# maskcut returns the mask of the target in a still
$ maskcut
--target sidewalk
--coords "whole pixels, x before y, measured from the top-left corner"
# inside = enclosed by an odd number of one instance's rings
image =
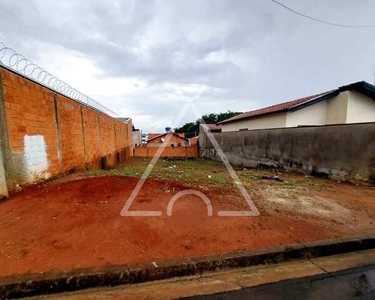
[[[334,295],[345,293],[362,293],[371,292],[371,282],[363,289],[355,286],[349,287],[351,282],[337,282],[335,272],[375,264],[375,249],[338,255],[287,262],[273,265],[257,266],[207,274],[133,285],[98,289],[91,289],[86,291],[42,297],[42,299],[74,300],[95,299],[120,299],[124,300],[131,299],[137,300],[154,299],[173,299],[206,295],[212,295],[211,299],[217,299],[217,293],[232,292],[219,295],[223,299],[237,299],[241,294],[245,294],[244,289],[284,281],[283,286],[272,289],[281,300],[283,296],[284,285],[290,284],[288,280],[297,279],[306,279],[303,281],[309,281],[308,277],[314,277],[310,280],[321,280],[320,286],[316,288],[318,293],[324,292],[323,295],[315,295],[322,299],[336,299]],[[242,299],[248,299],[249,291]],[[302,280],[297,280],[295,284],[301,284]],[[359,278],[364,277],[357,271]],[[302,296],[310,299],[307,294]],[[308,295],[312,295],[310,288]],[[270,290],[268,295],[273,294]],[[340,286],[335,288],[335,284]]]

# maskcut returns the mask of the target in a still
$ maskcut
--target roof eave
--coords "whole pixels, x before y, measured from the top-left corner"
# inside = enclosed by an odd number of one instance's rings
[[[245,116],[242,118],[237,118],[232,120],[230,119],[222,121],[215,125],[220,125],[234,122],[238,121],[266,115],[274,114],[287,111],[292,112],[296,111],[317,103],[328,99],[338,95],[342,92],[347,91],[354,90],[367,96],[375,101],[375,86],[372,85],[364,81],[354,83],[344,86],[340,87],[337,89],[329,92],[323,95],[305,102],[296,105],[288,109],[280,110],[272,112],[257,115],[253,116]]]
[[[343,86],[339,88],[340,92],[352,90],[354,90],[365,95],[366,96],[374,100],[375,102],[375,86],[368,83],[364,81],[360,81],[349,85]]]
[[[327,93],[323,95],[313,99],[296,105],[287,110],[290,112],[293,112],[307,107],[309,106],[336,96],[340,93],[339,89],[332,91]]]
[[[353,90],[354,90],[367,96],[375,101],[375,87],[372,85],[364,81],[360,81],[349,85],[343,86],[324,95],[306,102],[296,105],[289,109],[290,113],[298,110],[328,99],[335,96],[339,95],[342,92]]]
[[[224,123],[229,123],[238,121],[247,119],[254,118],[261,116],[270,115],[285,112],[289,110],[287,109],[282,109],[284,110],[279,110],[272,112],[268,112],[260,114],[259,114],[252,116],[246,116],[242,118],[238,118],[233,120],[225,120],[215,124],[218,125],[222,125]]]

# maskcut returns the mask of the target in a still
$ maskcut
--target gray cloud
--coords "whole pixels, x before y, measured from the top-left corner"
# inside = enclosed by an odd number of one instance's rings
[[[316,93],[358,80],[373,81],[375,46],[374,36],[375,28],[363,29],[351,29],[332,27],[298,17],[267,0],[245,1],[90,1],[17,1],[3,0],[0,4],[0,39],[41,64],[48,69],[43,60],[44,52],[52,52],[55,46],[81,54],[102,72],[95,75],[98,80],[118,78],[135,78],[147,83],[139,92],[107,98],[104,93],[92,95],[90,90],[83,91],[114,110],[125,111],[129,114],[155,116],[147,121],[139,119],[139,126],[147,130],[159,130],[152,124],[170,122],[170,118],[181,105],[180,95],[164,86],[169,85],[203,85],[209,89],[199,100],[198,104],[203,113],[214,111],[237,110],[247,110]],[[284,0],[284,3],[300,11],[329,21],[350,24],[367,24],[372,22],[375,9],[370,0],[356,1],[343,0],[317,1]],[[33,48],[36,42],[42,44],[45,48]],[[68,82],[74,87],[76,82]]]

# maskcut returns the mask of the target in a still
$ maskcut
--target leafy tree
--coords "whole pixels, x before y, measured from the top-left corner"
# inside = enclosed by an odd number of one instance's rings
[[[187,123],[185,123],[182,127],[178,128],[175,129],[175,132],[178,133],[186,133],[193,132],[197,131],[198,127],[197,123],[191,122]]]
[[[217,122],[220,122],[230,118],[236,116],[240,114],[242,114],[242,112],[233,112],[228,110],[227,112],[222,113],[218,114],[217,118]]]
[[[227,112],[217,114],[215,113],[211,113],[203,115],[202,118],[207,124],[215,124],[237,115],[241,114],[243,112],[233,112],[228,110]],[[181,127],[175,129],[176,134],[177,133],[191,133],[196,132],[196,134],[199,130],[199,126],[200,122],[201,121],[197,120],[194,122],[190,122],[185,124]]]
[[[217,123],[218,115],[219,114],[211,113],[210,114],[206,114],[202,116],[202,119],[208,124],[213,124]]]

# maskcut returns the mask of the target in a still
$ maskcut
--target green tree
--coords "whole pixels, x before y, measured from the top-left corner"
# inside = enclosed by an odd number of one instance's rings
[[[215,113],[211,113],[203,115],[202,118],[206,124],[215,124],[237,115],[241,114],[243,112],[233,112],[228,110],[227,112],[217,114]],[[192,133],[196,132],[196,134],[199,130],[199,126],[200,122],[201,121],[197,120],[193,122],[186,123],[181,127],[175,129],[176,134],[177,133]]]
[[[178,133],[187,133],[194,132],[198,130],[198,124],[193,122],[188,122],[190,123],[185,123],[182,127],[178,128],[175,129],[175,132]]]
[[[217,123],[218,114],[212,113],[208,114],[206,114],[202,116],[202,119],[208,124],[213,124]]]
[[[219,113],[217,117],[217,122],[220,122],[230,118],[236,116],[240,114],[242,114],[242,112],[233,112],[228,110],[228,111],[223,113]]]

